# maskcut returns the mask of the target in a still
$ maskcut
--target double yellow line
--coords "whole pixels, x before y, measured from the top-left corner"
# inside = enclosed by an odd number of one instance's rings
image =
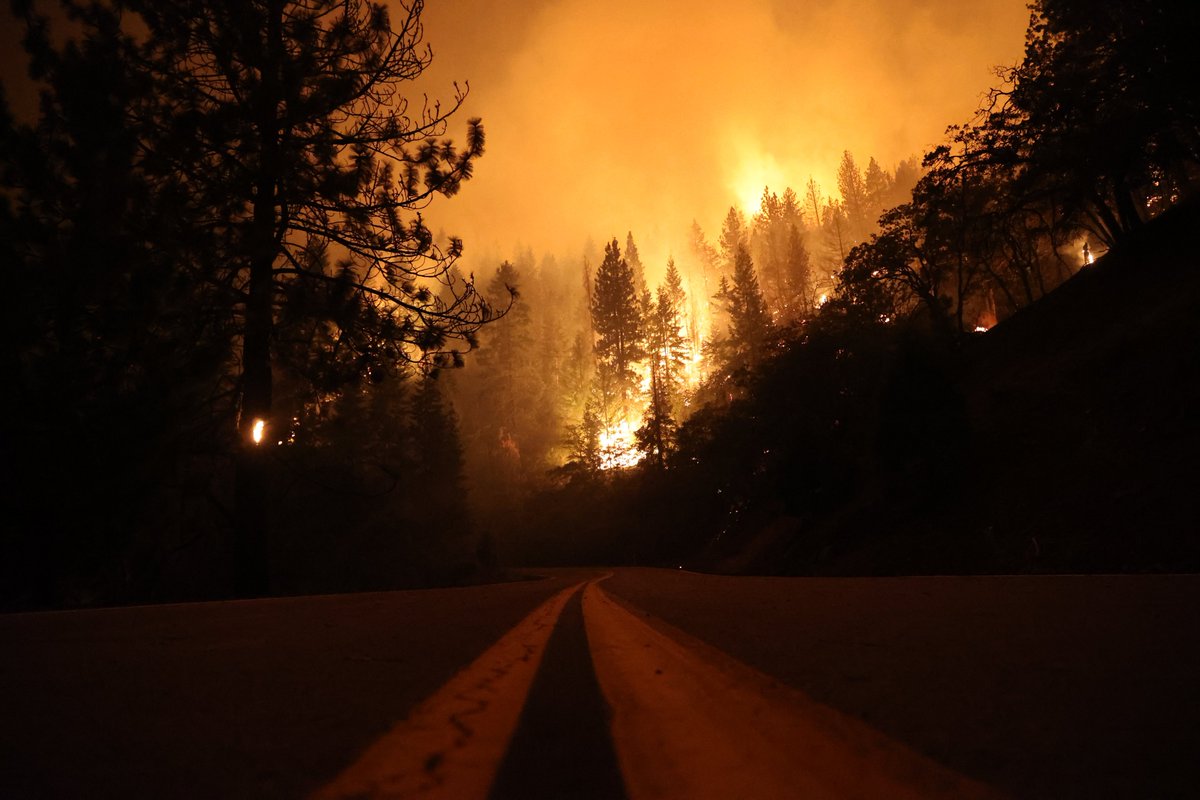
[[[725,800],[729,798],[995,798],[1000,793],[950,770],[859,721],[820,704],[664,622],[648,619],[600,589],[600,578],[569,587],[545,602],[374,744],[344,772],[313,795],[313,800],[347,800],[351,798],[486,798],[508,748],[548,640],[568,600],[581,589],[587,637],[598,681],[612,712],[612,736],[626,790],[630,799],[676,798]]]

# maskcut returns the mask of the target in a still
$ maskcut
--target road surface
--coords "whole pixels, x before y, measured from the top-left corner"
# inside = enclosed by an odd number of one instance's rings
[[[465,588],[0,616],[0,798],[509,797],[1187,797],[1200,785],[1200,576],[995,577],[863,579],[741,578],[644,569],[543,571],[539,579]]]

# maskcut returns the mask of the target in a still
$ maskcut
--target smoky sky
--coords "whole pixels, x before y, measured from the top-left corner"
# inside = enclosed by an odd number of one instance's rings
[[[843,149],[853,152],[863,167],[871,155],[887,168],[940,142],[946,125],[967,121],[994,78],[994,69],[1020,60],[1028,12],[1022,0],[829,0],[744,0],[734,3],[705,0],[428,0],[424,14],[425,40],[435,52],[433,65],[414,90],[448,101],[455,81],[471,85],[469,97],[447,133],[462,138],[467,116],[483,117],[489,149],[459,196],[434,202],[425,212],[433,228],[465,238],[469,263],[510,257],[519,244],[576,260],[588,238],[599,241],[633,232],[652,275],[660,272],[668,254],[681,253],[693,218],[714,238],[727,208],[755,206],[763,187],[801,189],[811,175],[828,194],[836,192],[834,174]],[[19,35],[6,12],[0,16],[6,83],[19,71],[14,53]],[[21,89],[9,84],[10,98],[22,105]]]
[[[431,88],[469,79],[471,90],[464,115],[483,117],[489,149],[459,196],[432,205],[426,214],[435,224],[466,239],[469,254],[508,255],[517,243],[560,254],[580,253],[588,236],[599,240],[633,231],[645,261],[653,269],[686,246],[686,231],[695,218],[713,239],[729,206],[755,207],[764,186],[801,189],[811,174],[827,193],[836,193],[834,174],[844,149],[853,152],[863,167],[871,155],[887,168],[940,142],[947,124],[968,121],[988,87],[996,84],[994,68],[1016,64],[1022,54],[1028,11],[1022,0],[825,0],[821,2],[676,0],[542,0],[518,4],[455,0],[428,0],[424,31],[436,57],[429,74]]]

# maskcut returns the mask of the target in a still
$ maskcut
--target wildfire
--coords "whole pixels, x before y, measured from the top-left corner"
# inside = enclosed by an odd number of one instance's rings
[[[261,418],[256,418],[253,423],[251,436],[255,445],[260,445],[264,437],[265,427],[265,421]]]
[[[602,430],[599,437],[600,449],[600,468],[604,470],[629,468],[635,466],[642,460],[643,454],[637,450],[635,432],[638,426],[623,419],[615,425]]]

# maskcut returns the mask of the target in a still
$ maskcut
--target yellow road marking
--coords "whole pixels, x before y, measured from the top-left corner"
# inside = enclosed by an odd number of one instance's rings
[[[653,627],[590,582],[583,594],[585,625],[598,679],[611,708],[614,745],[630,799],[685,798],[692,800],[743,798],[792,800],[797,798],[1000,798],[997,791],[957,774],[861,722],[823,705],[662,622]]]
[[[560,592],[533,611],[479,657],[365,751],[362,756],[330,783],[313,793],[312,800],[329,800],[381,798],[443,798],[457,800],[486,797],[511,739],[549,637],[568,599],[582,583]]]

